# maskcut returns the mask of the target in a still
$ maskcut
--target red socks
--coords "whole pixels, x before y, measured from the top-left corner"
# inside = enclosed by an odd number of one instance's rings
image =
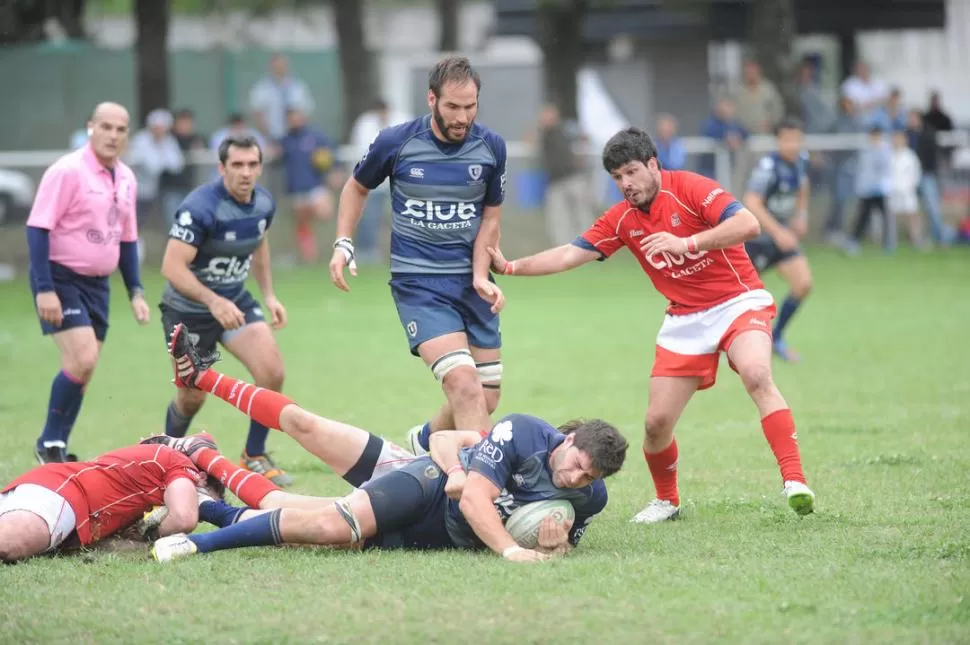
[[[778,463],[783,481],[796,481],[802,483],[807,483],[802,468],[797,440],[795,423],[790,409],[785,408],[770,414],[763,418],[761,422],[764,434]]]
[[[677,473],[678,451],[676,440],[673,440],[669,446],[660,452],[656,453],[643,453],[655,485],[657,499],[670,501],[674,506],[679,506],[679,494],[677,484]]]
[[[279,393],[261,388],[245,382],[208,369],[201,376],[196,384],[196,388],[210,393],[232,404],[245,414],[264,426],[275,429],[280,429],[280,415],[284,408],[294,402],[290,399]]]
[[[195,463],[209,474],[216,478],[245,504],[252,508],[258,508],[261,501],[269,493],[280,489],[264,476],[236,465],[212,448],[201,448],[193,456]]]

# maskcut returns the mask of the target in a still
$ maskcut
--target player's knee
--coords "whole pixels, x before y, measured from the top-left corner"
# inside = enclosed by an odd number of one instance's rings
[[[279,392],[282,388],[285,376],[285,370],[282,361],[275,361],[260,368],[253,376],[257,386]]]
[[[96,343],[92,343],[84,345],[75,349],[63,357],[63,366],[66,372],[76,379],[83,383],[90,381],[98,361],[99,351]]]
[[[169,512],[166,518],[166,526],[168,534],[184,533],[190,533],[194,531],[198,524],[198,507],[194,505],[186,508],[176,510],[169,506]]]
[[[672,431],[676,421],[676,416],[667,411],[658,409],[650,409],[647,413],[645,421],[645,439],[653,441],[664,438]]]
[[[287,420],[284,431],[291,436],[303,436],[311,434],[317,431],[319,427],[318,421],[319,417],[302,409],[294,406],[294,412]]]
[[[739,375],[747,391],[752,397],[756,397],[760,394],[768,393],[774,389],[773,379],[770,367],[759,363],[739,367]]]

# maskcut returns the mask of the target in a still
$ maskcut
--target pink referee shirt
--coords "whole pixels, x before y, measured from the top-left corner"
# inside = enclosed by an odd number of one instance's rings
[[[132,170],[118,159],[115,166],[115,178],[97,159],[89,143],[80,149],[62,157],[47,169],[42,178],[26,225],[49,230],[50,252],[49,260],[67,267],[77,273],[88,276],[108,276],[118,268],[121,242],[137,241],[137,228],[135,208],[136,192],[136,181]]]

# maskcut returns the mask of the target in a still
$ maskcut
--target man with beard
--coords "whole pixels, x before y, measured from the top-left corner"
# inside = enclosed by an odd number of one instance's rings
[[[412,429],[408,438],[415,453],[427,451],[429,432],[447,429],[476,430],[484,435],[491,427],[489,415],[497,406],[502,375],[498,313],[504,305],[504,296],[491,277],[488,247],[497,245],[506,177],[506,144],[500,136],[475,121],[481,80],[466,57],[448,57],[437,63],[430,73],[427,99],[431,114],[380,132],[344,186],[340,200],[334,253],[330,263],[331,280],[339,288],[349,292],[343,269],[356,276],[355,251],[351,236],[359,222],[368,193],[389,178],[393,203],[391,246],[391,291],[413,355],[421,356],[443,388],[447,402],[430,421]]]
[[[764,434],[779,465],[788,505],[801,516],[813,512],[815,498],[803,473],[792,412],[772,379],[772,320],[776,310],[772,295],[766,290],[742,244],[760,234],[759,220],[716,182],[690,172],[661,170],[655,146],[647,132],[631,127],[611,137],[603,151],[603,164],[626,199],[610,208],[576,241],[513,261],[506,261],[498,249],[489,249],[495,270],[506,275],[546,275],[565,271],[595,260],[604,260],[625,246],[632,250],[654,286],[670,303],[657,339],[645,424],[644,456],[656,487],[656,498],[631,520],[637,523],[655,523],[678,518],[680,507],[677,473],[678,451],[673,428],[694,392],[714,385],[720,353],[724,351],[758,409]]]

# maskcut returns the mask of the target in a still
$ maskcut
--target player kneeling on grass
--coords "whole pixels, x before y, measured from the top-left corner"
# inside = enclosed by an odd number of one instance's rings
[[[68,547],[86,547],[115,534],[141,520],[145,512],[162,503],[169,509],[167,515],[157,528],[159,536],[194,530],[198,520],[198,497],[196,489],[203,479],[201,473],[185,455],[163,445],[137,445],[107,452],[93,461],[81,462],[51,463],[37,467],[16,479],[0,491],[0,561],[13,562]]]
[[[609,209],[574,242],[508,262],[497,248],[489,248],[495,272],[506,275],[545,275],[566,271],[596,260],[605,260],[625,246],[632,250],[653,285],[671,302],[657,338],[645,424],[644,455],[656,489],[656,498],[631,520],[636,523],[655,523],[678,518],[680,509],[677,475],[678,449],[673,429],[694,392],[714,386],[720,355],[724,351],[759,411],[763,432],[777,460],[789,506],[801,516],[813,512],[815,495],[808,487],[802,468],[793,413],[772,380],[772,337],[770,323],[776,310],[772,296],[765,289],[742,244],[761,232],[757,218],[714,181],[690,172],[661,170],[654,143],[645,131],[631,127],[613,136],[604,147],[602,163],[626,198]]]
[[[364,483],[357,490],[322,509],[281,508],[206,534],[173,536],[159,540],[151,551],[157,560],[166,561],[199,553],[240,547],[288,544],[430,549],[487,547],[511,561],[535,561],[570,550],[581,538],[590,519],[604,509],[608,498],[603,478],[620,470],[629,444],[611,424],[597,420],[571,423],[564,434],[540,419],[525,415],[508,415],[480,440],[477,432],[460,433],[466,443],[478,442],[459,450],[434,451],[432,456],[406,457],[402,466]],[[176,367],[176,386],[202,389],[233,404],[267,426],[285,431],[310,452],[322,458],[333,445],[328,439],[335,431],[369,437],[369,433],[313,415],[280,393],[259,389],[208,369],[214,357],[200,357],[180,324],[173,332],[171,351]],[[547,530],[539,551],[520,547],[502,524],[517,508],[528,503],[554,499],[567,500],[574,506],[575,522],[559,525],[554,537]],[[344,469],[361,457],[359,448],[346,454]],[[333,466],[334,454],[324,459]]]

